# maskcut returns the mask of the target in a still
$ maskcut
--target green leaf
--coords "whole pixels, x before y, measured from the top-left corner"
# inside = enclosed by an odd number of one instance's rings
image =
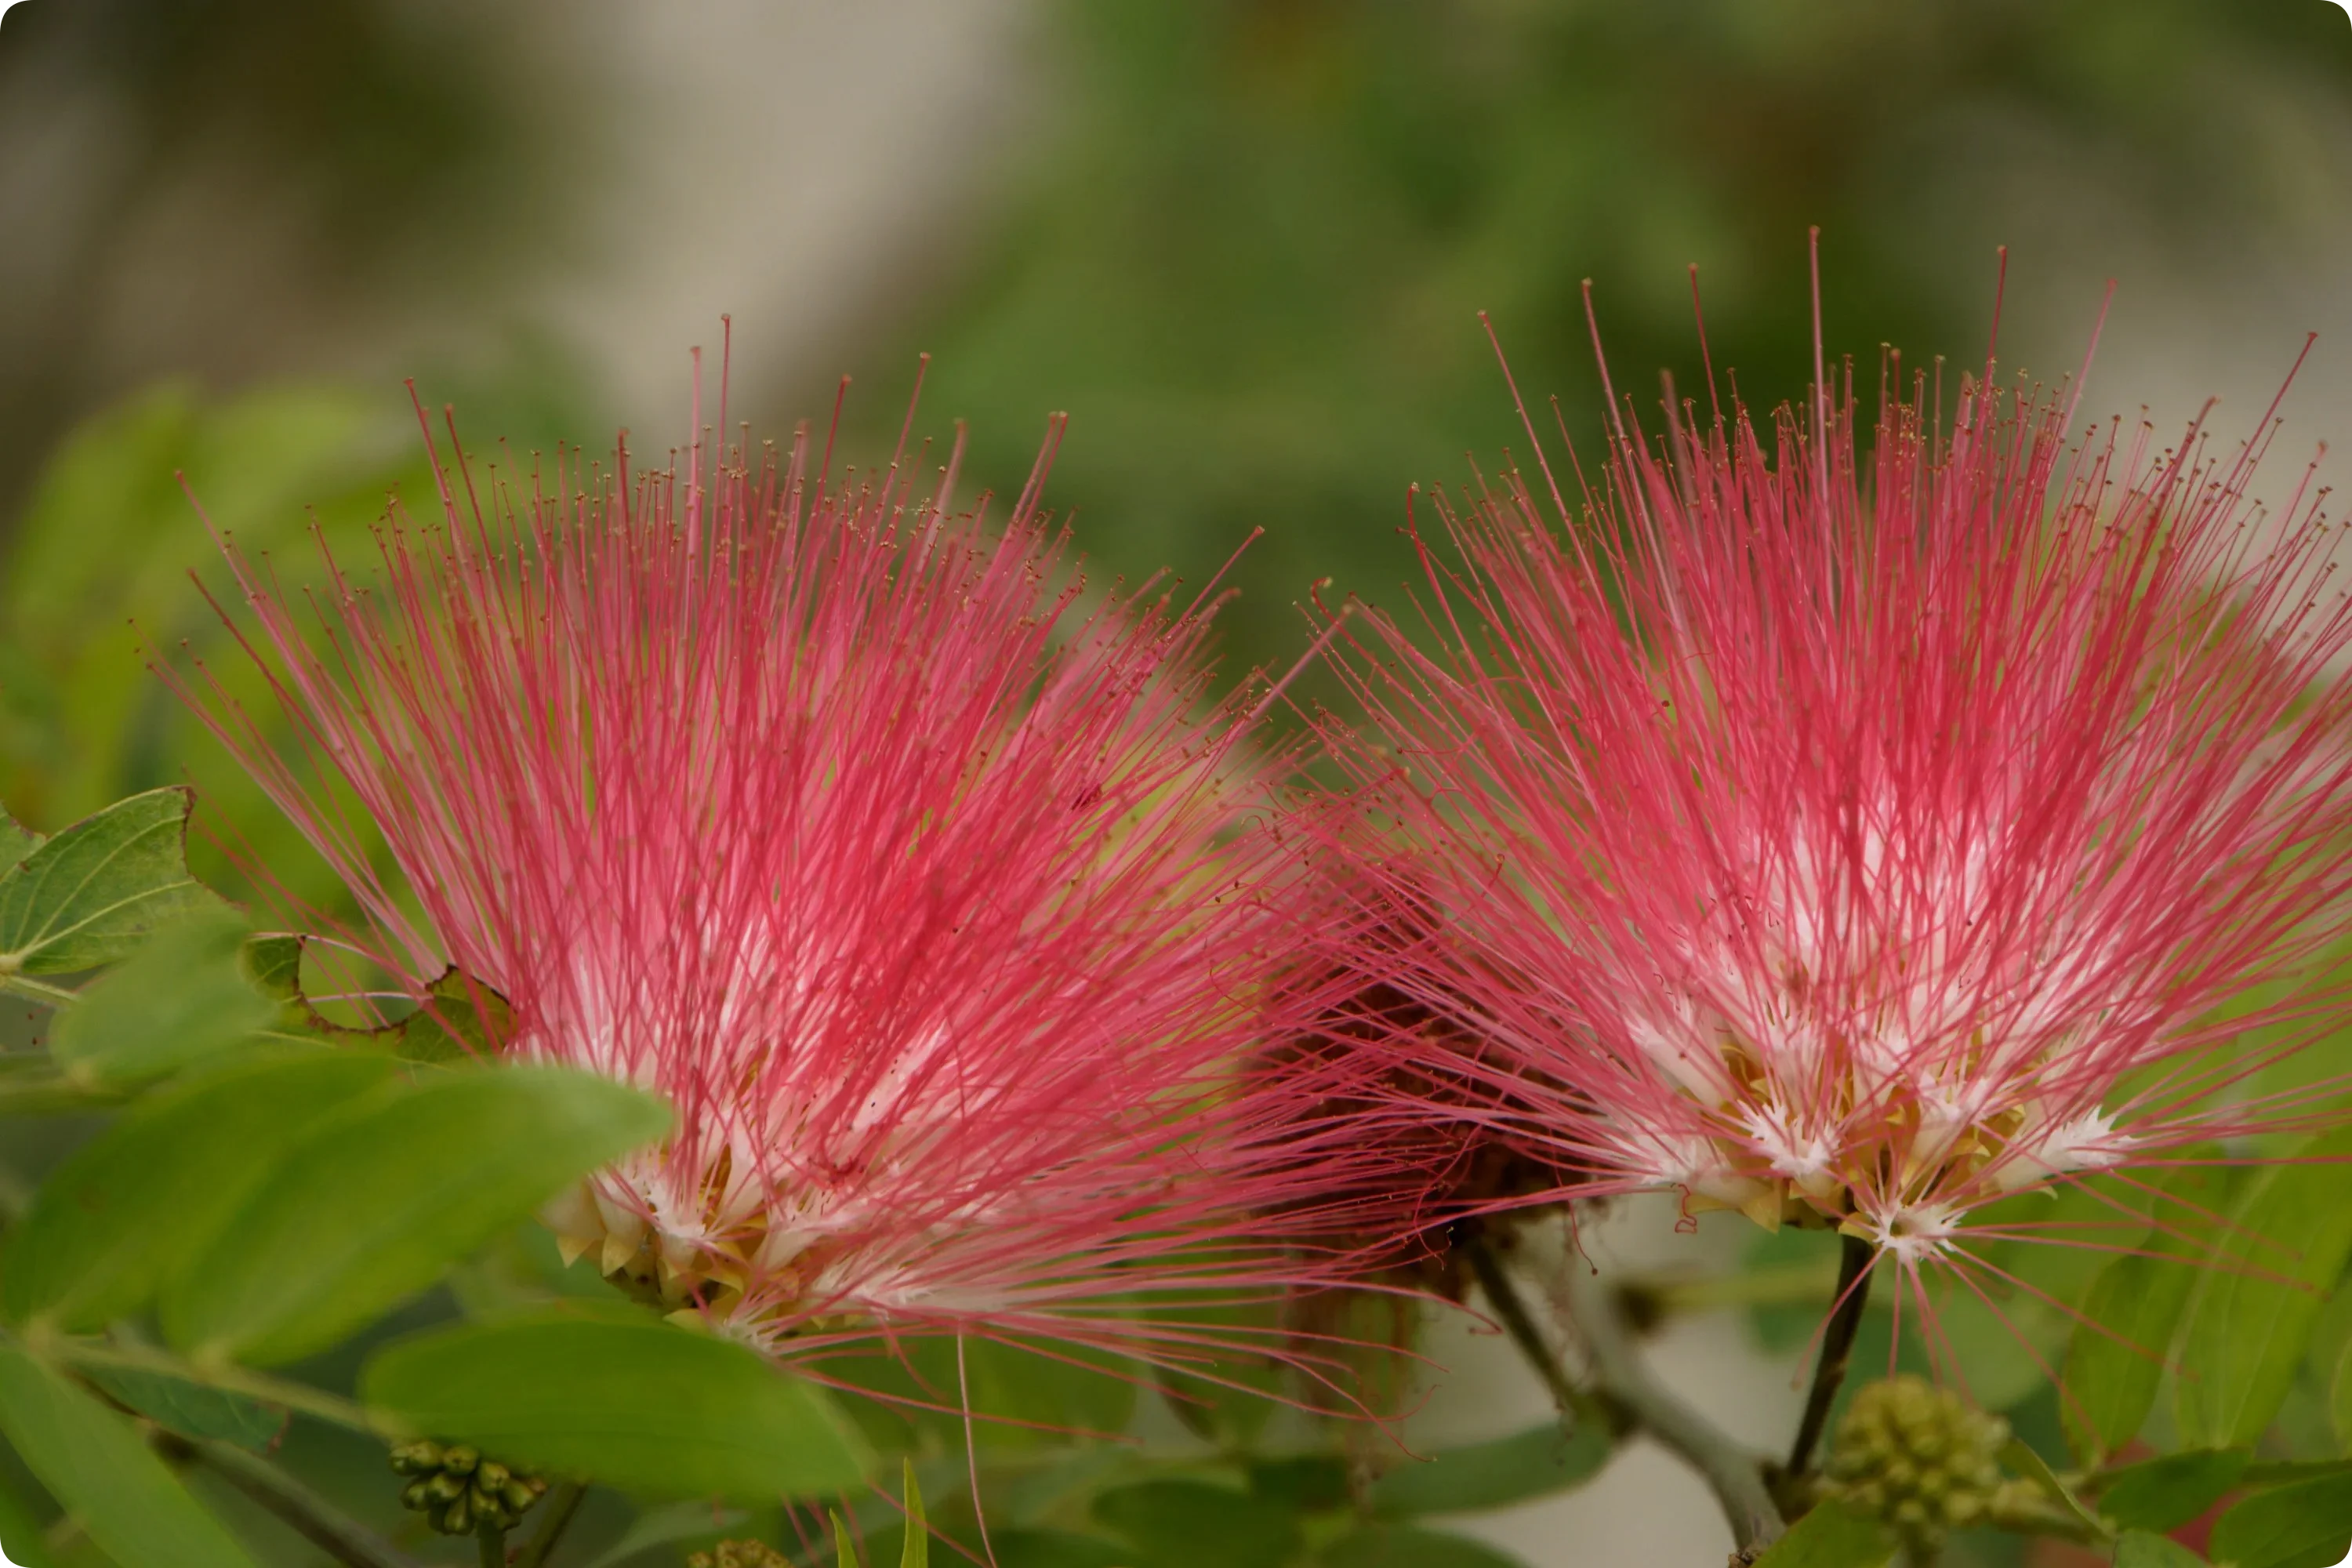
[[[2235,1568],[2335,1568],[2352,1545],[2352,1474],[2319,1477],[2252,1495],[2222,1514],[2213,1531],[2209,1549],[2215,1562],[2235,1564]]]
[[[142,1308],[163,1279],[181,1272],[270,1172],[279,1155],[328,1111],[384,1084],[395,1068],[388,1058],[314,1047],[277,1047],[221,1067],[143,1101],[71,1155],[50,1174],[0,1257],[0,1308],[12,1321],[42,1318],[68,1331],[93,1331]]]
[[[1857,1515],[1834,1500],[1822,1503],[1808,1512],[1758,1560],[1757,1568],[1882,1568],[1893,1559],[1895,1545],[1890,1534],[1875,1521]]]
[[[954,1448],[961,1447],[966,1393],[974,1419],[971,1434],[980,1447],[999,1450],[1032,1450],[1066,1442],[1071,1434],[1118,1434],[1131,1420],[1139,1381],[1149,1375],[1133,1361],[1097,1347],[965,1337],[960,1371],[956,1339],[934,1336],[904,1340],[895,1354],[881,1352],[826,1358],[826,1375],[879,1396],[851,1406],[875,1442],[892,1447],[919,1445],[921,1432]]]
[[[166,1429],[187,1438],[223,1440],[257,1454],[268,1452],[287,1427],[288,1412],[247,1397],[156,1372],[131,1368],[95,1366],[82,1369],[81,1374],[115,1400]]]
[[[2330,1380],[2329,1395],[2329,1411],[2332,1428],[2340,1450],[2352,1455],[2352,1342],[2347,1342],[2338,1359]]]
[[[280,1004],[302,1002],[299,975],[304,938],[293,934],[273,933],[247,937],[241,950],[240,962],[247,979],[261,994]]]
[[[1252,1460],[1245,1468],[1251,1492],[1279,1501],[1295,1511],[1314,1512],[1347,1507],[1352,1500],[1349,1460],[1338,1454],[1308,1454],[1287,1455]]]
[[[77,1518],[90,1539],[122,1568],[254,1568],[253,1561],[221,1524],[194,1500],[124,1418],[107,1409],[51,1369],[12,1346],[0,1342],[0,1426],[37,1479]]]
[[[4,808],[0,808],[0,876],[11,870],[46,841],[45,836],[22,826]]]
[[[1315,1560],[1319,1568],[1523,1568],[1520,1560],[1487,1544],[1466,1537],[1423,1530],[1412,1526],[1374,1524],[1355,1529],[1328,1544]]]
[[[903,1460],[903,1500],[907,1512],[908,1525],[900,1557],[900,1568],[929,1568],[929,1530],[923,1502],[911,1460]]]
[[[405,1016],[374,1026],[360,1027],[331,1017],[320,1011],[303,987],[303,967],[308,938],[280,933],[247,939],[241,954],[241,966],[249,983],[270,999],[286,1028],[346,1046],[388,1051],[406,1060],[439,1064],[490,1059],[512,1036],[513,1016],[505,997],[452,964],[426,987],[423,1005]]]
[[[50,1053],[74,1082],[93,1086],[130,1086],[164,1077],[247,1040],[269,1024],[277,1009],[241,975],[235,958],[245,939],[245,922],[230,910],[204,910],[165,928],[126,963],[81,992],[75,1005],[62,1011],[51,1034]]]
[[[2210,1213],[2223,1210],[2237,1173],[2225,1169],[2196,1167],[2181,1170],[2166,1184],[2155,1212],[2160,1222],[2138,1244],[2140,1250],[2114,1258],[2097,1273],[2085,1295],[2067,1348],[2063,1380],[2070,1397],[2060,1400],[2062,1419],[2072,1448],[2086,1464],[2095,1464],[2129,1444],[2146,1420],[2158,1393],[2166,1361],[2201,1274],[2183,1255],[2192,1244],[2178,1233],[2184,1204]]]
[[[585,1072],[530,1067],[466,1069],[418,1083],[396,1082],[318,1120],[285,1154],[269,1182],[248,1197],[194,1260],[164,1284],[161,1317],[170,1342],[199,1358],[239,1358],[259,1365],[289,1361],[325,1348],[439,1278],[450,1265],[530,1215],[568,1183],[664,1133],[670,1121],[666,1106],[639,1091]]]
[[[2118,1539],[2114,1560],[2115,1568],[2206,1568],[2206,1560],[2189,1549],[2162,1535],[2141,1530],[2125,1531]]]
[[[2252,1444],[2272,1423],[2293,1384],[2323,1300],[2321,1292],[2336,1283],[2352,1249],[2352,1205],[2342,1203],[2343,1169],[2330,1161],[2352,1153],[2352,1130],[2327,1135],[2304,1146],[2294,1162],[2259,1173],[2235,1208],[2226,1252],[2199,1282],[2181,1339],[2176,1386],[2176,1417],[2182,1442],[2189,1447],[2226,1447]]]
[[[56,1557],[47,1549],[45,1532],[35,1512],[5,1479],[0,1479],[0,1561],[11,1561],[19,1568],[58,1568]]]
[[[2064,1510],[2095,1535],[2104,1536],[2108,1531],[2101,1520],[2056,1473],[2037,1450],[2021,1438],[2011,1438],[2002,1446],[1999,1459],[2021,1476],[2034,1482],[2050,1500]]]
[[[1566,1432],[1558,1420],[1548,1421],[1512,1436],[1484,1443],[1438,1450],[1426,1462],[1405,1461],[1379,1479],[1370,1490],[1370,1510],[1379,1516],[1403,1517],[1479,1510],[1504,1507],[1578,1486],[1600,1472],[1613,1450],[1611,1436],[1601,1421],[1586,1418]]]
[[[512,1034],[512,1014],[504,997],[478,981],[470,980],[453,965],[430,985],[425,1005],[393,1026],[398,1031],[397,1054],[409,1060],[446,1062],[491,1058]]]
[[[2252,1455],[2247,1448],[2192,1451],[2166,1457],[2120,1469],[2108,1478],[2098,1498],[2099,1511],[2116,1525],[2159,1532],[2173,1530],[2200,1516],[2237,1483]]]
[[[1101,1523],[1128,1540],[1138,1554],[1137,1568],[1195,1568],[1210,1563],[1223,1568],[1284,1568],[1300,1546],[1297,1521],[1289,1510],[1268,1500],[1202,1482],[1172,1479],[1144,1481],[1104,1491],[1094,1499],[1092,1512]]]
[[[1171,1367],[1158,1367],[1150,1373],[1164,1405],[1194,1435],[1223,1450],[1248,1449],[1276,1409],[1285,1377],[1283,1366],[1270,1357],[1239,1348],[1223,1348],[1213,1352],[1213,1367],[1210,1376]],[[1280,1305],[1271,1301],[1204,1301],[1183,1291],[1150,1292],[1138,1302],[1138,1310],[1156,1322],[1182,1326],[1204,1342],[1234,1347],[1256,1343],[1278,1343],[1285,1331]]]
[[[642,1492],[763,1501],[837,1492],[859,1484],[866,1469],[859,1445],[825,1396],[812,1384],[789,1377],[741,1345],[653,1320],[550,1312],[502,1323],[467,1325],[395,1343],[375,1355],[362,1373],[361,1395],[392,1427],[467,1442],[544,1470]]]
[[[2241,1483],[2247,1488],[2276,1487],[2320,1479],[2342,1477],[2352,1473],[2352,1460],[2257,1460],[2248,1464],[2241,1477]]]
[[[130,797],[68,827],[33,851],[0,878],[0,973],[61,973],[91,969],[126,957],[158,926],[218,900],[188,873],[185,853],[186,825],[194,796],[185,787],[170,787]]]

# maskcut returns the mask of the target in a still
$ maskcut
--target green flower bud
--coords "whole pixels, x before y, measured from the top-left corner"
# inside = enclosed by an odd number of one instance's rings
[[[441,1468],[442,1452],[438,1445],[422,1440],[394,1447],[391,1454],[391,1465],[395,1473],[411,1475],[430,1473]]]
[[[433,1529],[447,1534],[470,1534],[481,1530],[511,1531],[547,1491],[546,1481],[513,1465],[483,1458],[477,1449],[465,1446],[446,1447],[422,1441],[401,1445],[391,1452],[394,1472],[413,1477],[401,1494],[402,1506],[425,1515]]]
[[[1914,1558],[1931,1558],[1950,1531],[1980,1521],[1990,1510],[2000,1482],[1997,1454],[2010,1436],[2006,1423],[1971,1408],[1964,1400],[1914,1375],[1869,1384],[1858,1392],[1838,1428],[1823,1489],[1857,1511],[1882,1520],[1895,1529]]]

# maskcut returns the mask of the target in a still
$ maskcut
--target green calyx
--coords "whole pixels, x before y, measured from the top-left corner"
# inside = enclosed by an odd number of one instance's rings
[[[389,1460],[394,1473],[410,1479],[401,1496],[404,1507],[425,1515],[433,1529],[443,1534],[462,1535],[512,1530],[547,1490],[547,1483],[533,1473],[481,1457],[478,1450],[464,1445],[446,1446],[421,1440],[394,1447]]]
[[[1990,1521],[2003,1487],[1997,1456],[2010,1436],[2007,1424],[1917,1376],[1905,1375],[1868,1385],[1858,1392],[1836,1431],[1833,1453],[1823,1479],[1823,1490],[1857,1511],[1877,1518],[1892,1528],[1916,1559],[1928,1558],[1952,1531]]]

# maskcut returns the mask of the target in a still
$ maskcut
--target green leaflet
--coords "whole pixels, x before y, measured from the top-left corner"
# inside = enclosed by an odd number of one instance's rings
[[[740,1345],[645,1317],[548,1312],[504,1322],[462,1326],[398,1342],[379,1352],[363,1370],[361,1394],[389,1426],[462,1440],[543,1470],[659,1496],[722,1496],[747,1501],[824,1495],[859,1485],[867,1469],[864,1448],[822,1390],[786,1374]]]
[[[276,1008],[240,974],[236,960],[246,935],[243,920],[227,910],[209,910],[175,921],[123,963],[83,990],[73,1005],[61,1011],[51,1032],[50,1051],[71,1082],[89,1086],[129,1087],[169,1075],[247,1041],[270,1023]]]
[[[130,797],[73,825],[32,850],[0,877],[0,973],[65,973],[95,968],[126,957],[159,925],[219,901],[187,871],[184,833],[194,797],[185,787],[171,787]]]
[[[49,1492],[77,1516],[89,1536],[121,1568],[256,1568],[253,1560],[220,1523],[196,1502],[124,1418],[109,1410],[48,1366],[6,1342],[0,1344],[0,1428]]]
[[[2159,1222],[2138,1245],[2147,1252],[2113,1258],[2095,1276],[2082,1303],[2082,1319],[2072,1328],[2063,1375],[2069,1396],[2060,1402],[2070,1445],[2086,1462],[2095,1463],[2131,1442],[2155,1403],[2171,1346],[2200,1279],[2192,1242],[2182,1233],[2188,1204],[2203,1212],[2225,1211],[2237,1172],[2193,1166],[2177,1173],[2163,1187],[2170,1202],[2159,1200],[2154,1215]]]
[[[2096,1501],[2100,1513],[2117,1525],[2151,1531],[2168,1531],[2199,1517],[2238,1482],[2252,1455],[2249,1448],[2195,1450],[2154,1459],[2119,1470],[2109,1477]]]
[[[1370,1490],[1373,1513],[1396,1518],[1502,1508],[1577,1486],[1597,1475],[1614,1451],[1611,1436],[1601,1421],[1587,1417],[1567,1431],[1554,1419],[1498,1440],[1435,1451],[1426,1462],[1404,1461],[1382,1475]]]
[[[2210,1544],[2214,1562],[2234,1564],[2234,1568],[2335,1568],[2352,1543],[2352,1472],[2321,1476],[2255,1493],[2231,1509],[2216,1524]]]
[[[0,1310],[13,1321],[42,1318],[69,1331],[93,1331],[143,1307],[163,1281],[183,1271],[274,1168],[279,1156],[329,1111],[387,1083],[395,1067],[387,1058],[315,1047],[267,1047],[144,1100],[53,1171],[0,1255]]]
[[[2174,1414],[2185,1446],[2224,1447],[2252,1444],[2274,1418],[2296,1374],[2327,1289],[2335,1285],[2352,1249],[2352,1204],[2345,1203],[2344,1168],[2329,1160],[2352,1153],[2352,1130],[2316,1139],[2299,1151],[2300,1160],[2259,1173],[2232,1211],[2236,1229],[2223,1238],[2221,1255],[2198,1282],[2179,1346]]]
[[[1757,1568],[1882,1568],[1895,1557],[1895,1544],[1891,1536],[1877,1521],[1856,1515],[1833,1500],[1814,1507],[1758,1560]]]
[[[670,1114],[660,1101],[595,1075],[554,1068],[516,1067],[438,1072],[424,1082],[396,1081],[319,1118],[285,1152],[268,1181],[250,1194],[192,1262],[164,1285],[160,1313],[167,1339],[187,1352],[267,1364],[293,1360],[326,1348],[437,1279],[449,1266],[525,1218],[568,1183],[666,1132]]]

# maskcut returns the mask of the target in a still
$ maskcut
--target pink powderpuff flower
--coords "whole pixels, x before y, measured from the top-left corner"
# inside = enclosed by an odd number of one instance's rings
[[[1507,1203],[1677,1189],[1686,1206],[1841,1229],[1914,1280],[1928,1263],[1975,1272],[1969,1236],[2094,1244],[2080,1227],[1988,1220],[1977,1212],[2005,1195],[2192,1157],[2187,1146],[2327,1121],[2321,1089],[2264,1092],[2256,1075],[2341,1008],[2336,989],[2252,1006],[2250,987],[2303,972],[2352,931],[2351,611],[2328,582],[2331,534],[2307,475],[2279,518],[2261,516],[2248,492],[2275,421],[2231,457],[2210,457],[2198,427],[2169,449],[2114,426],[2069,439],[2074,401],[1964,377],[1948,425],[1940,388],[1888,363],[1866,451],[1850,370],[1833,397],[1817,353],[1815,402],[1758,430],[1745,408],[1668,407],[1661,437],[1613,418],[1606,464],[1571,508],[1546,463],[1537,490],[1516,470],[1438,510],[1450,555],[1414,531],[1426,574],[1417,629],[1376,614],[1339,617],[1332,658],[1370,716],[1364,731],[1324,726],[1358,808],[1345,827],[1326,806],[1294,817],[1369,895],[1325,945],[1486,1046],[1426,1060],[1451,1077],[1425,1114],[1508,1133],[1577,1181]],[[1426,940],[1400,944],[1385,911],[1403,900],[1435,910]],[[2233,1049],[2239,1030],[2282,1022],[2285,1046]],[[1388,1030],[1391,1051],[1426,1059],[1425,1031]]]
[[[1207,703],[1202,647],[1213,602],[1177,611],[1155,584],[1090,602],[1037,510],[1052,440],[1003,530],[950,509],[954,460],[923,500],[899,464],[851,488],[814,467],[805,426],[786,455],[736,449],[651,476],[564,464],[520,494],[434,456],[442,519],[421,528],[395,507],[381,534],[382,585],[357,587],[330,556],[313,634],[265,571],[220,541],[262,635],[248,641],[299,740],[282,752],[211,676],[173,678],[348,883],[370,925],[349,942],[421,999],[450,965],[511,1011],[504,1054],[587,1068],[667,1095],[680,1119],[667,1145],[608,1171],[549,1210],[567,1251],[773,1352],[914,1330],[1150,1340],[1121,1306],[1147,1289],[1272,1287],[1317,1278],[1320,1263],[1283,1234],[1330,1228],[1316,1195],[1367,1158],[1241,1082],[1290,861],[1256,819],[1265,758],[1249,742],[1267,693]],[[342,815],[345,788],[373,830]],[[399,876],[379,872],[371,830]]]

